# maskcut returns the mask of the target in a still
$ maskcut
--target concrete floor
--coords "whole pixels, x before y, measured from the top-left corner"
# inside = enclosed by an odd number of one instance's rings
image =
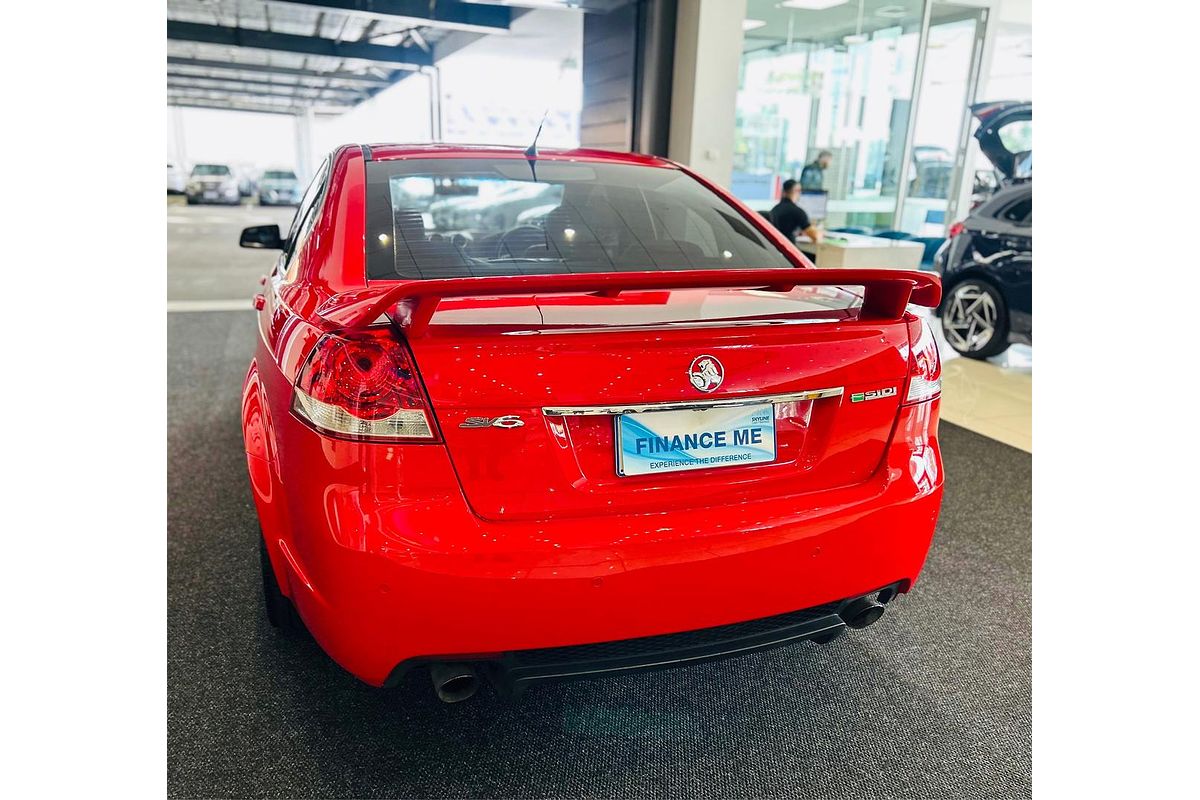
[[[183,197],[168,197],[167,215],[168,235],[168,310],[186,310],[193,308],[249,307],[251,297],[258,289],[258,278],[270,270],[279,252],[239,248],[238,243],[241,230],[247,226],[276,223],[286,233],[296,210],[290,207],[261,207],[247,203],[237,207],[213,205],[188,206]]]

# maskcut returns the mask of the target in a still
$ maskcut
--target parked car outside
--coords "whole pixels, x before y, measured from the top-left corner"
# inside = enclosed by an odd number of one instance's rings
[[[243,198],[247,198],[255,196],[258,191],[259,174],[257,170],[251,166],[242,166],[234,169],[234,173],[237,179],[239,195]]]
[[[557,206],[556,187],[532,183],[514,182],[495,187],[486,183],[473,187],[475,193],[440,197],[430,205],[428,211],[439,229],[447,231],[475,230],[503,231],[512,228],[521,212],[552,202]]]
[[[285,631],[306,628],[333,659],[369,685],[393,686],[409,668],[427,668],[438,697],[450,703],[468,698],[484,679],[508,695],[535,683],[689,664],[806,640],[821,643],[872,623],[918,579],[934,531],[944,483],[938,436],[941,361],[930,328],[908,306],[936,306],[940,281],[929,272],[815,268],[765,220],[687,168],[659,158],[594,150],[545,150],[530,158],[518,147],[340,146],[319,168],[285,237],[275,224],[245,229],[240,244],[283,251],[255,304],[260,318],[240,403],[247,464],[257,514],[267,618]],[[458,185],[509,200],[517,187],[543,187],[557,208],[501,231],[455,218],[446,229],[428,209],[436,196]]]
[[[934,258],[934,268],[942,277],[944,293],[939,313],[945,339],[957,353],[980,360],[1003,353],[1012,343],[1032,344],[1032,103],[979,104],[971,109],[981,123],[975,134],[982,149],[1002,177],[998,189],[973,209],[966,219],[951,226],[948,239]]]
[[[954,170],[954,158],[952,153],[943,147],[923,145],[913,147],[912,158],[912,176],[910,180],[909,196],[915,198],[948,198],[949,186]]]
[[[241,203],[237,180],[228,166],[223,164],[198,164],[193,167],[186,189],[187,203],[190,205],[202,203],[220,203],[234,205]]]
[[[167,194],[181,194],[185,193],[188,180],[187,172],[181,167],[171,162],[168,162],[167,169]]]
[[[301,195],[301,188],[294,172],[290,169],[275,168],[264,171],[258,182],[258,201],[260,205],[295,205],[299,202]]]

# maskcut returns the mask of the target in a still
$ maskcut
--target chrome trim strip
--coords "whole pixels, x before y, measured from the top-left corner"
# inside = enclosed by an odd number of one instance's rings
[[[634,325],[593,326],[587,327],[534,329],[504,331],[499,335],[553,335],[562,334],[633,332],[664,330],[684,330],[733,327],[751,327],[797,325],[848,322],[857,321],[845,316],[829,316],[789,320],[767,319],[687,321],[671,321]],[[852,306],[849,310],[856,310],[859,306]]]
[[[842,396],[844,387],[837,387],[774,395],[745,396],[715,400],[706,400],[599,406],[542,407],[543,416],[553,417],[572,416],[613,416],[626,413],[636,413],[649,411],[686,410],[702,410],[768,403],[774,404],[818,399]]]

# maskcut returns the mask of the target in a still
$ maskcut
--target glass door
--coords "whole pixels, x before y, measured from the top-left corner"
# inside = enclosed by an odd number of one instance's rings
[[[956,198],[960,185],[970,125],[969,108],[978,78],[987,10],[976,6],[933,2],[915,119],[912,129],[906,184],[902,189],[902,200],[894,228],[916,237],[941,237],[945,235],[952,198]]]

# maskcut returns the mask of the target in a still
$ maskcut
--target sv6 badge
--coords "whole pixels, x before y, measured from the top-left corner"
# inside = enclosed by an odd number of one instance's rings
[[[489,427],[508,428],[514,428],[523,426],[524,422],[519,416],[513,415],[506,415],[493,418],[475,416],[466,418],[459,426],[461,428],[485,428]]]

